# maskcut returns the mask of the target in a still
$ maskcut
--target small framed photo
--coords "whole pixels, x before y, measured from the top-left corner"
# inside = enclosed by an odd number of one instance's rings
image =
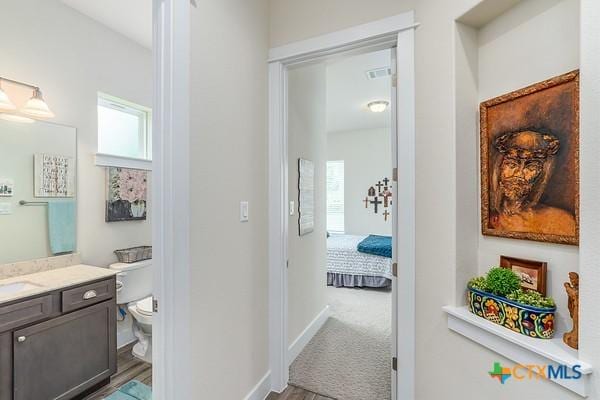
[[[0,179],[0,197],[9,197],[13,196],[14,188],[14,183],[12,180],[8,179]]]
[[[547,266],[546,262],[535,261],[502,256],[500,258],[500,267],[510,269],[518,275],[521,279],[521,285],[522,289],[534,290],[539,292],[544,296],[546,296],[546,286]]]

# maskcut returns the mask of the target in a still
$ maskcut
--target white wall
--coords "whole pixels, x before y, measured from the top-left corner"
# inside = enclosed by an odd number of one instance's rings
[[[336,31],[404,12],[414,8],[415,0],[371,0],[367,2],[363,0],[270,0],[270,26],[271,48],[284,44]]]
[[[344,160],[344,221],[346,234],[361,235],[375,234],[386,235],[392,235],[391,208],[387,210],[391,213],[386,221],[383,214],[384,210],[383,204],[379,204],[377,214],[374,213],[374,207],[371,203],[366,209],[364,202],[369,187],[373,186],[377,190],[375,184],[385,178],[391,179],[392,166],[391,155],[391,140],[389,128],[336,132],[330,132],[327,136],[327,156],[329,161]]]
[[[192,344],[191,348],[193,392],[197,398],[235,400],[244,398],[268,371],[268,270],[267,247],[267,93],[268,9],[266,0],[222,0],[218,1],[198,1],[198,8],[191,7],[191,130],[190,149],[192,213],[190,217],[191,250]],[[241,223],[239,217],[241,200],[249,201],[249,222]]]
[[[509,47],[513,52],[522,47],[528,49],[538,34],[528,20],[537,14],[528,14],[516,24],[510,12],[497,20],[496,34],[492,34],[494,23],[487,28],[487,36],[478,36],[476,30],[463,26],[456,26],[453,20],[480,2],[475,0],[420,2],[417,6],[417,21],[422,23],[417,32],[417,250],[417,398],[429,399],[464,395],[464,386],[469,388],[469,398],[501,399],[522,398],[574,399],[579,397],[555,384],[544,381],[500,385],[485,375],[494,361],[512,365],[510,361],[446,329],[446,316],[440,312],[440,306],[462,302],[465,278],[471,273],[477,273],[476,263],[495,263],[501,251],[530,256],[541,248],[549,250],[538,255],[549,257],[565,249],[559,260],[572,259],[572,249],[564,246],[540,245],[531,242],[496,239],[494,244],[481,237],[478,216],[479,209],[477,139],[478,133],[476,125],[478,101],[521,86],[507,86],[533,83],[545,78],[523,76],[515,72],[537,63],[528,56],[525,62],[517,63],[512,52],[505,59],[514,63],[514,68],[505,64],[492,66],[487,63],[502,55],[486,53],[485,46],[499,45],[496,50]],[[551,28],[579,30],[572,23],[573,10],[562,10],[567,21],[554,21]],[[454,364],[454,371],[437,374],[427,367],[440,361]],[[531,37],[513,37],[514,29],[527,29]],[[475,52],[461,59],[462,47]],[[530,0],[520,7],[530,7],[535,2]],[[503,68],[509,68],[509,77],[502,75]],[[544,1],[548,8],[557,2]],[[477,87],[477,79],[482,79],[481,86]],[[481,48],[482,54],[479,58],[476,51]],[[510,46],[503,40],[512,40]]]
[[[56,115],[54,122],[74,126],[77,130],[78,150],[78,247],[84,263],[101,266],[105,266],[115,261],[113,250],[137,245],[151,244],[150,222],[133,222],[105,223],[105,170],[94,165],[94,156],[97,146],[97,120],[96,103],[98,91],[108,93],[148,107],[152,105],[152,56],[150,51],[69,8],[56,0],[21,0],[3,2],[0,29],[2,60],[0,64],[0,76],[37,84],[42,88],[46,100]],[[11,93],[17,98],[23,98],[23,93]]]
[[[315,221],[314,232],[299,237],[297,210],[289,219],[288,256],[289,261],[288,272],[288,347],[326,306],[326,266],[327,262],[326,237],[326,171],[327,149],[326,118],[326,69],[324,64],[317,64],[290,70],[288,76],[288,150],[289,198],[298,206],[298,157],[313,161],[315,168],[315,211]]]
[[[332,11],[333,1],[316,1],[302,2],[271,0],[272,27],[271,32],[271,45],[279,45],[333,31],[402,12],[414,5],[417,22],[422,23],[416,31],[417,182],[416,249],[416,293],[417,337],[416,348],[416,399],[425,400],[443,398],[493,399],[522,398],[563,400],[580,398],[550,382],[521,382],[503,385],[489,378],[487,373],[495,360],[510,365],[510,361],[447,329],[447,319],[441,308],[457,301],[455,283],[458,273],[455,264],[463,233],[462,220],[457,219],[457,192],[461,186],[457,185],[458,168],[464,165],[457,155],[456,146],[462,144],[472,146],[471,152],[476,152],[477,143],[468,144],[466,136],[458,143],[455,128],[455,102],[454,85],[455,59],[454,34],[456,26],[454,20],[481,1],[477,0],[424,0],[416,2],[390,2],[386,1],[354,2],[344,9],[345,2],[336,2],[337,7]],[[590,337],[588,353],[596,352],[597,337]],[[467,235],[476,249],[478,235],[470,231]],[[452,368],[431,368],[437,365],[452,365]],[[467,59],[462,66],[468,68],[472,66]],[[489,5],[504,0],[487,0]],[[472,208],[475,214],[479,206],[477,202]],[[476,94],[471,91],[468,95],[477,100]],[[478,254],[473,254],[472,259],[476,262]],[[470,40],[476,40],[471,31]]]
[[[573,70],[579,68],[579,0],[552,1],[544,0],[529,0],[518,5],[485,26],[479,32],[478,38],[479,50],[478,54],[479,76],[479,102]],[[549,295],[554,297],[558,306],[557,322],[560,329],[570,322],[565,291],[563,283],[568,281],[568,271],[578,271],[578,246],[558,245],[520,240],[513,240],[479,235],[479,261],[480,273],[486,272],[490,266],[498,265],[500,255],[505,255],[548,262],[548,275],[547,290]],[[514,62],[521,59],[525,62]]]
[[[580,149],[581,163],[581,189],[580,280],[580,321],[586,321],[585,329],[580,330],[579,347],[579,356],[594,366],[600,365],[600,333],[596,317],[599,300],[600,271],[598,267],[600,232],[600,209],[597,204],[600,197],[600,137],[598,133],[600,129],[600,84],[600,31],[600,3],[596,0],[581,0],[581,79],[580,83],[581,113]],[[600,376],[594,373],[591,378],[590,399],[600,399]]]

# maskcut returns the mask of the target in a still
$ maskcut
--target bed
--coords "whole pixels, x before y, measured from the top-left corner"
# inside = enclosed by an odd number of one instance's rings
[[[357,250],[358,245],[368,236],[332,234],[327,240],[327,252],[328,256],[327,271],[327,283],[329,286],[342,287],[365,287],[380,288],[391,287],[392,271],[392,259],[387,257],[362,253]]]

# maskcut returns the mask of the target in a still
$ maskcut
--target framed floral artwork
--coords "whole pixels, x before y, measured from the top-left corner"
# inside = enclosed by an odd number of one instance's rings
[[[106,214],[106,222],[141,220],[146,220],[147,210],[147,200],[148,172],[141,170],[113,167],[107,169],[107,187]]]

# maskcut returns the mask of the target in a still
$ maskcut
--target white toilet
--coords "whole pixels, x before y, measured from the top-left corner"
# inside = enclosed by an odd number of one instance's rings
[[[133,331],[138,340],[133,349],[133,355],[142,360],[148,362],[152,362],[152,323],[153,301],[152,294],[153,284],[152,279],[153,275],[152,266],[152,260],[145,260],[133,263],[120,263],[112,264],[110,268],[118,271],[117,276],[117,304],[127,306],[127,310],[133,318]]]

